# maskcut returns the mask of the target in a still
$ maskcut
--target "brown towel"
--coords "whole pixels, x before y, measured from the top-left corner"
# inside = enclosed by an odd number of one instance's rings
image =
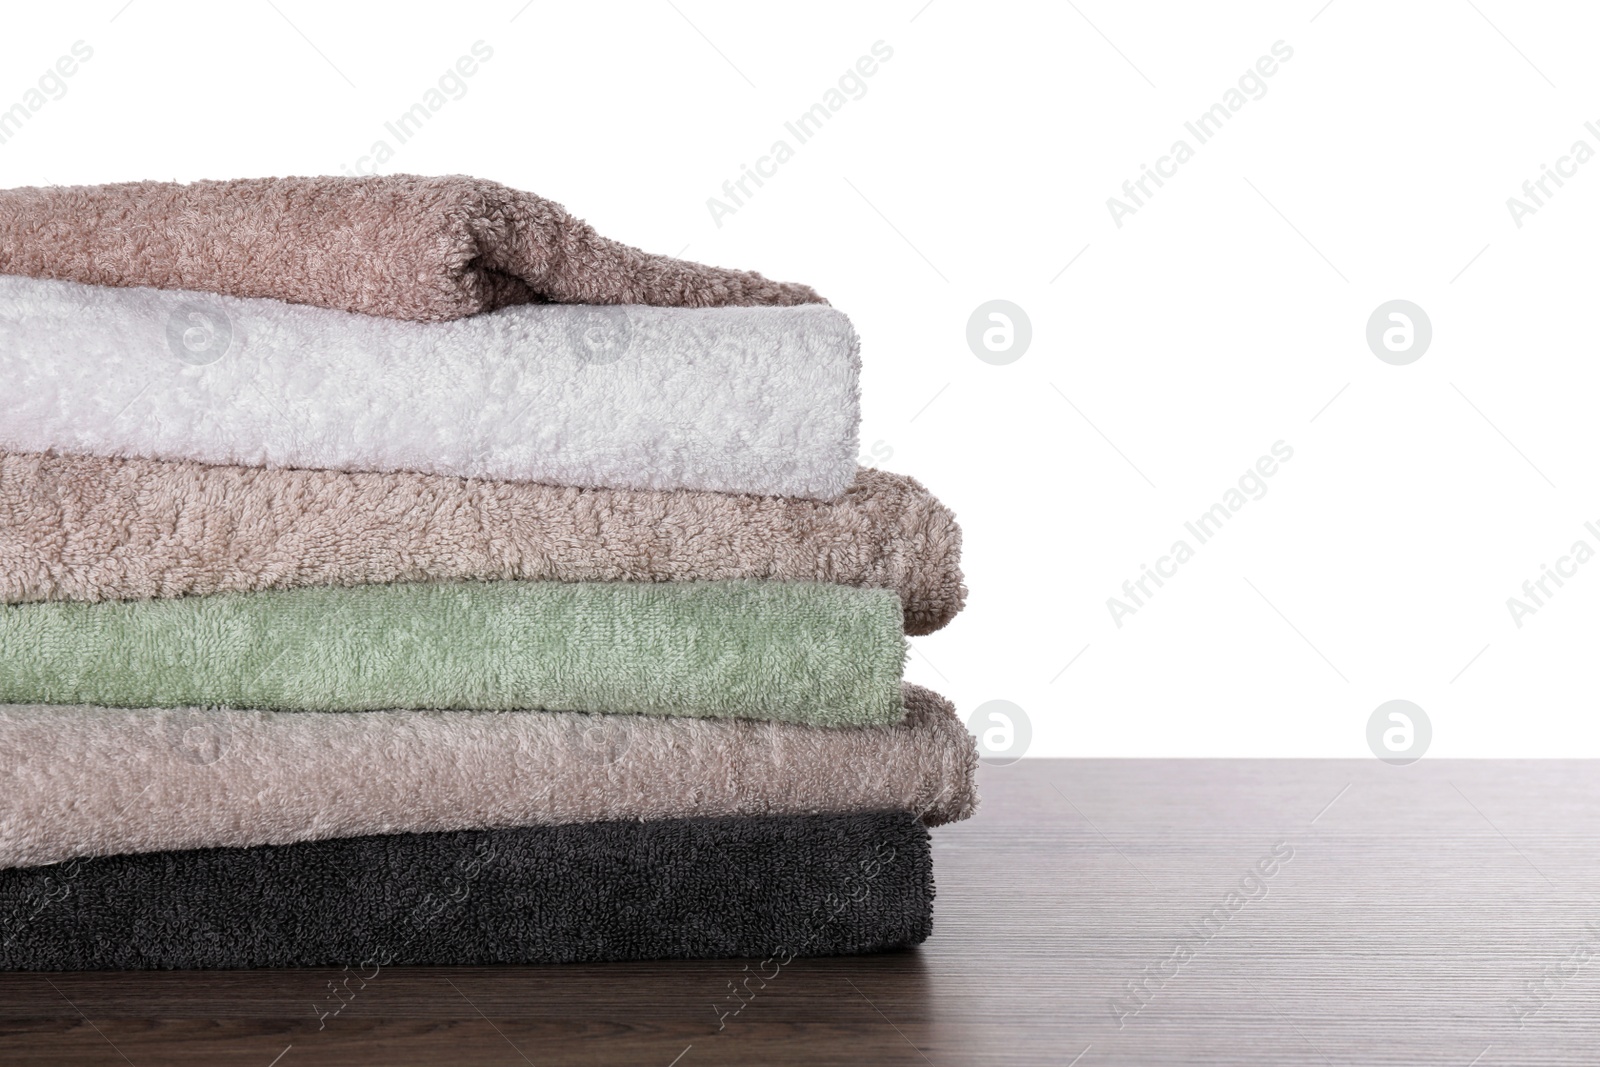
[[[928,689],[904,686],[905,720],[889,726],[821,728],[786,723],[551,712],[382,711],[354,714],[206,709],[142,710],[0,704],[0,771],[9,785],[0,792],[0,868],[46,864],[84,855],[286,843],[374,834],[691,817],[905,811],[932,825],[968,818],[976,808],[977,747],[949,702]]]
[[[675,307],[782,305],[823,302],[808,286],[770,281],[757,273],[712,267],[645,252],[603,237],[556,203],[491,182],[460,176],[397,176],[265,178],[179,184],[147,181],[103,186],[24,188],[0,191],[0,272],[102,285],[196,290],[242,297],[262,297],[400,319],[440,322],[518,303],[642,304]]]
[[[0,452],[0,602],[137,599],[307,586],[443,580],[690,581],[748,578],[819,582],[894,590],[902,598],[907,633],[924,634],[944,626],[964,604],[959,531],[952,513],[911,477],[862,468],[853,486],[833,501],[675,490],[603,490],[463,479],[422,474],[273,469],[72,455]]]

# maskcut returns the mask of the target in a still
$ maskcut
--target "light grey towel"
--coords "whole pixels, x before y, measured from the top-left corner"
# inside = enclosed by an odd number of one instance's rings
[[[905,686],[906,719],[892,726],[823,728],[751,721],[538,712],[373,712],[361,714],[211,710],[134,710],[0,704],[0,867],[34,866],[90,855],[269,844],[405,832],[487,829],[624,819],[907,811],[931,825],[966,818],[975,810],[976,747],[949,702],[924,688]]]

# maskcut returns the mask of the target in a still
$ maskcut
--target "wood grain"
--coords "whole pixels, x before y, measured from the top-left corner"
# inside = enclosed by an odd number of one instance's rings
[[[331,971],[34,974],[0,975],[0,1064],[234,1064],[267,1067],[412,1063],[701,1065],[718,1063],[1031,1064],[1349,1064],[1593,1064],[1600,1061],[1600,810],[1592,762],[1427,762],[1399,769],[1373,761],[1056,761],[983,769],[984,807],[973,821],[934,831],[939,892],[934,938],[914,953],[792,962],[718,1031],[729,983],[744,976],[742,961],[519,968],[413,968],[382,971],[332,1016]]]

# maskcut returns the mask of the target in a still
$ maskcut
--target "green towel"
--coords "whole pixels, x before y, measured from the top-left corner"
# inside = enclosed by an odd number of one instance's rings
[[[534,709],[768,719],[827,725],[867,725],[897,722],[903,715],[900,686],[904,655],[900,601],[893,592],[821,584],[750,581],[687,583],[571,583],[506,581],[301,588],[164,600],[38,603],[0,606],[0,702],[172,707],[198,705],[326,711],[389,709]]]

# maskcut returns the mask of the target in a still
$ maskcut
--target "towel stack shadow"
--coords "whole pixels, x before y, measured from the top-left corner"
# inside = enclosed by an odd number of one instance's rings
[[[921,943],[932,931],[934,886],[928,828],[972,815],[977,751],[948,700],[902,680],[907,635],[937,631],[963,607],[959,530],[950,511],[911,477],[858,467],[860,345],[848,319],[807,287],[642,252],[605,238],[549,200],[475,179],[391,176],[13,189],[0,198],[0,593],[0,970],[525,963],[719,957],[774,959],[887,950]]]

